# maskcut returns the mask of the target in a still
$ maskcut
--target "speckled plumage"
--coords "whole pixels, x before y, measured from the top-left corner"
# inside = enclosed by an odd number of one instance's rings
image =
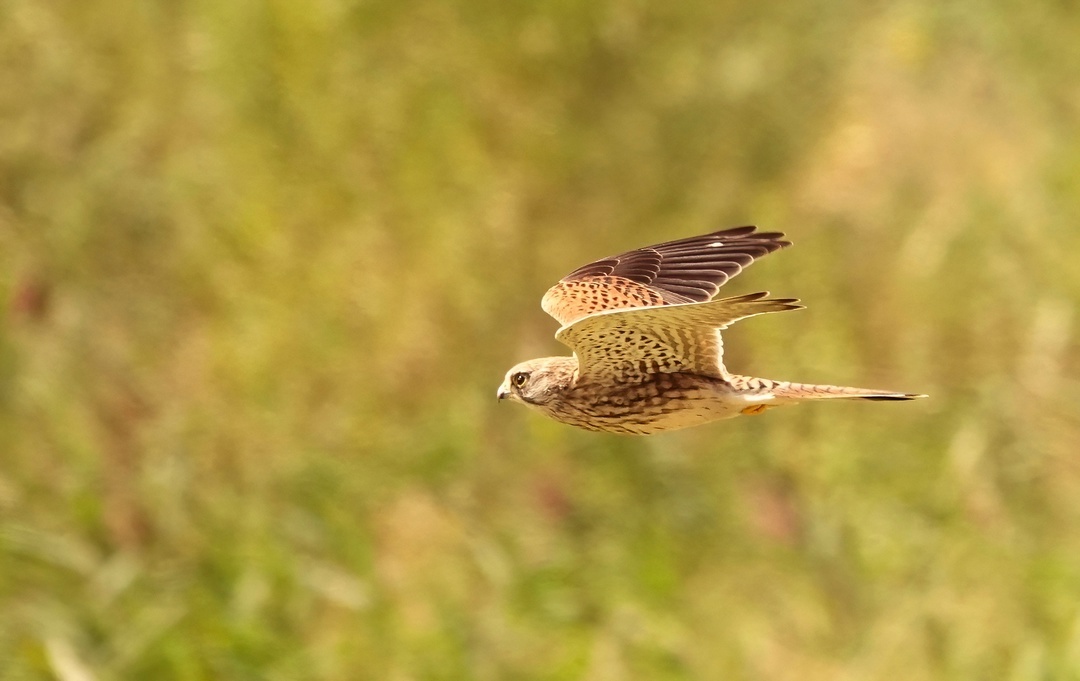
[[[741,227],[647,247],[595,261],[567,275],[544,295],[541,307],[563,324],[555,336],[574,351],[574,357],[541,358],[521,363],[508,371],[498,397],[519,401],[559,421],[590,430],[629,434],[647,434],[677,429],[746,414],[759,414],[769,407],[811,399],[842,398],[880,400],[909,400],[922,395],[837,386],[794,383],[734,375],[725,368],[720,330],[741,319],[759,314],[802,308],[794,298],[771,298],[764,292],[713,300],[720,287],[759,257],[789,245],[780,233],[757,233],[754,227]]]

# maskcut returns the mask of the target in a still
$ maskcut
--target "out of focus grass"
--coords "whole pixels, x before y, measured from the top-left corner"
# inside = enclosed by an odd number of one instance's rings
[[[643,2],[201,2],[10,0],[0,5],[0,441],[0,677],[7,679],[544,679],[1039,680],[1080,678],[1080,266],[1080,15],[1071,3]],[[504,369],[523,358],[563,352],[537,302],[545,287],[579,263],[629,247],[749,222],[788,232],[798,245],[757,265],[728,289],[801,296],[810,310],[753,321],[731,330],[728,355],[734,368],[777,378],[842,382],[932,393],[920,404],[817,404],[644,440],[582,433],[493,400]]]

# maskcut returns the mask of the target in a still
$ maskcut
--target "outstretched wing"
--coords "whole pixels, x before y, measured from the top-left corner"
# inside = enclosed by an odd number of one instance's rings
[[[579,363],[579,381],[623,381],[648,374],[688,372],[724,378],[728,376],[722,361],[722,343],[719,331],[738,320],[759,314],[803,308],[795,298],[769,299],[767,291],[700,303],[689,303],[604,311],[589,315],[559,329],[556,338],[573,349]]]
[[[673,305],[708,301],[714,297],[721,286],[758,258],[789,245],[778,232],[756,232],[755,226],[745,226],[658,244],[599,260],[575,270],[546,292],[541,303],[543,309],[565,326],[590,314],[611,310],[650,306]]]

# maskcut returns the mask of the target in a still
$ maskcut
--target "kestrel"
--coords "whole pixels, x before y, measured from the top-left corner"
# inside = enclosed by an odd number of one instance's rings
[[[714,300],[721,286],[759,258],[790,244],[780,232],[759,232],[751,225],[649,246],[593,262],[570,273],[545,293],[540,306],[562,325],[555,337],[574,351],[573,357],[546,357],[523,362],[510,369],[498,391],[498,398],[519,401],[558,421],[589,430],[642,435],[678,429],[742,415],[760,414],[770,407],[820,399],[912,400],[926,395],[839,386],[796,383],[731,374],[723,365],[720,331],[739,320],[760,314],[803,308],[794,298],[768,298],[768,291]]]

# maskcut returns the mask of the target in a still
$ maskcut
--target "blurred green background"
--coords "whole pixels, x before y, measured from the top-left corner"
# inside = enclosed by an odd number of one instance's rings
[[[347,0],[214,2],[9,0],[0,5],[0,679],[659,680],[1080,679],[1080,265],[1080,5],[1060,1],[779,2],[594,0],[545,2]],[[764,260],[724,289],[802,297],[809,310],[748,321],[727,334],[729,366],[744,373],[931,393],[918,404],[840,403],[809,405],[641,440],[578,431],[494,399],[505,369],[524,358],[564,353],[538,303],[545,288],[579,264],[633,247],[746,223],[787,232],[797,245]]]

